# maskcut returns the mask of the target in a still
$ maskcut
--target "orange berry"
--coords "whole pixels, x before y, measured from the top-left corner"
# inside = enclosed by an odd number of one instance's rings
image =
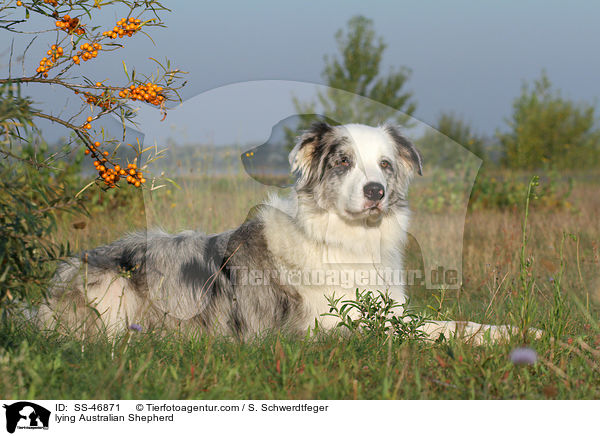
[[[104,151],[103,155],[104,154],[106,156],[110,155],[109,154],[109,152],[108,151]]]
[[[121,169],[120,165],[115,165],[115,170],[117,173],[120,172]]]
[[[122,168],[119,172],[120,175],[126,175],[126,171],[123,169]]]
[[[90,154],[90,150],[88,149],[86,149],[84,153],[85,155],[89,155]]]
[[[58,47],[57,49],[57,53],[60,55],[64,54],[63,53],[63,49],[62,47]]]
[[[78,62],[79,61],[79,57],[76,55],[72,57],[72,59],[74,62]]]
[[[135,187],[138,187],[142,184],[138,181],[137,181],[134,183]]]
[[[90,116],[88,117],[87,118],[87,122],[90,123],[93,119],[94,118]]]
[[[19,0],[16,2],[17,7],[18,6],[22,6],[23,3]]]
[[[93,162],[93,165],[96,167],[100,165],[100,162],[96,160],[96,161]]]
[[[84,128],[89,130],[90,128],[91,130],[91,124],[88,123],[84,125]]]
[[[134,174],[135,176],[136,172],[133,168],[131,170],[130,168],[129,174],[133,176]]]
[[[140,182],[143,184],[146,183],[146,179],[145,178],[141,178]]]
[[[95,143],[94,141],[94,146],[97,147],[99,147],[101,145],[100,142],[96,141]]]
[[[68,15],[66,15],[63,17],[63,21],[70,21],[70,16]]]

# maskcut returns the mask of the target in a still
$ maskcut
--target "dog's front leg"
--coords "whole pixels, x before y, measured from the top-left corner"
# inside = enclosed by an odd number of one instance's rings
[[[462,321],[426,321],[424,325],[418,329],[425,333],[428,339],[433,341],[438,339],[442,335],[447,338],[454,336],[455,337],[475,345],[480,345],[486,342],[488,338],[491,343],[495,343],[509,340],[511,336],[516,335],[519,331],[517,327],[505,325],[495,325],[479,324],[474,322]],[[539,339],[542,335],[543,331],[536,329],[529,329],[529,331],[535,339]]]

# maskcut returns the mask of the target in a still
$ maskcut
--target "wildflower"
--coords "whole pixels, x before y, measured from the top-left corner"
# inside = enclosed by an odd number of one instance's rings
[[[129,326],[129,329],[132,330],[139,332],[143,331],[142,330],[142,326],[134,323]]]
[[[537,362],[537,355],[536,351],[531,348],[527,347],[522,347],[518,348],[514,348],[510,354],[510,359],[514,365],[531,365]]]

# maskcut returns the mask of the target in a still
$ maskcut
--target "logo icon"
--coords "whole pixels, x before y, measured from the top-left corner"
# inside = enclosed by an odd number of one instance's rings
[[[22,429],[48,429],[49,421],[51,412],[43,407],[31,402],[21,401],[23,402],[17,402],[10,405],[2,405],[6,410],[6,428],[9,433],[14,433],[17,428]]]

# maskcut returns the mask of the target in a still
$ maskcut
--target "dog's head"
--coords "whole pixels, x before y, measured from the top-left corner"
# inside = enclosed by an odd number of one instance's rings
[[[397,129],[391,126],[372,127],[358,124],[331,126],[325,123],[317,123],[308,131],[301,135],[295,147],[290,154],[290,164],[299,177],[296,183],[297,192],[313,199],[320,208],[334,211],[343,218],[348,220],[377,219],[395,209],[406,206],[406,199],[409,183],[414,173],[422,174],[422,163],[421,156],[412,143],[402,136]]]

